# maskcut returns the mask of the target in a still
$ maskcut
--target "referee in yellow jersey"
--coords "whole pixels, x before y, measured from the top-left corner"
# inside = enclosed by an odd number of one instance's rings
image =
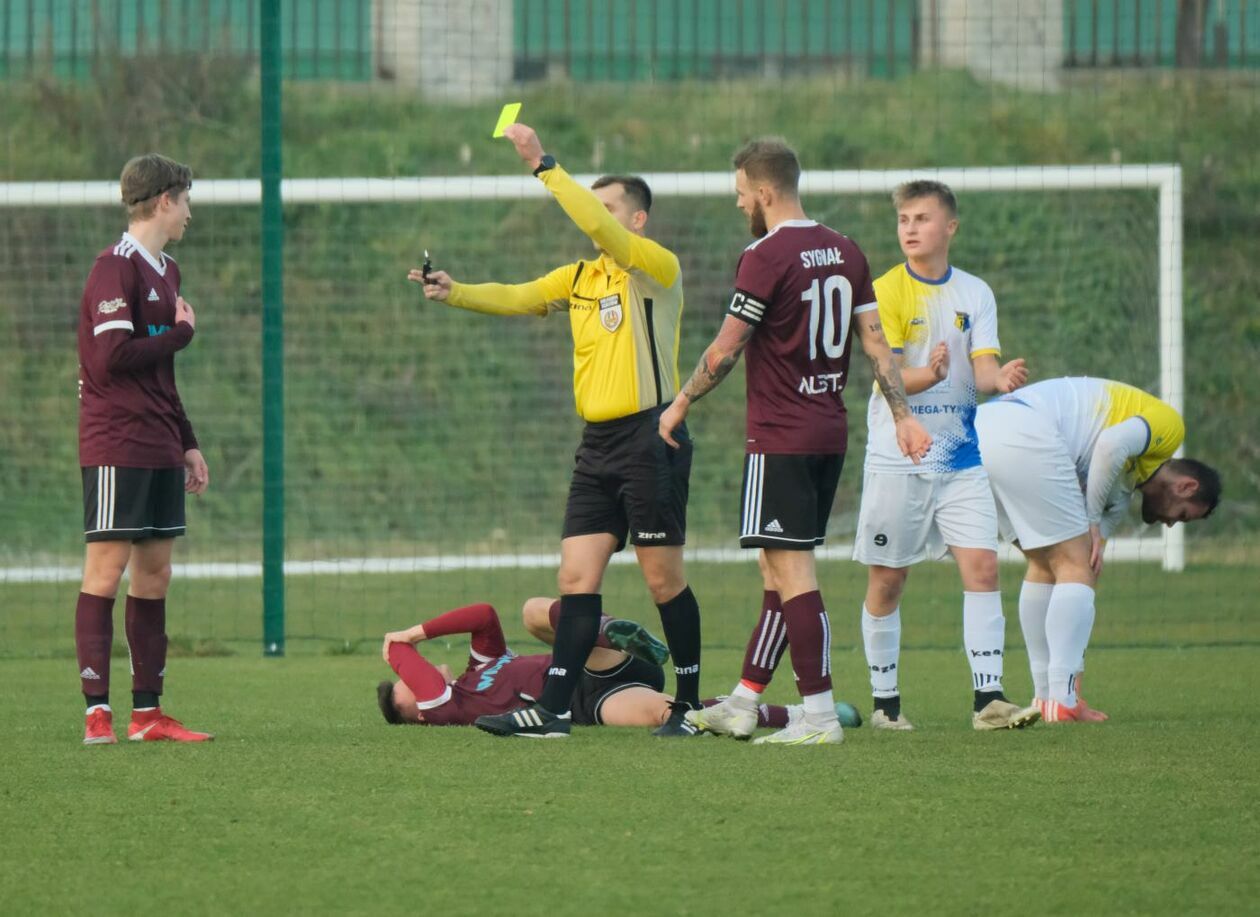
[[[577,412],[586,421],[567,500],[558,577],[561,610],[546,687],[534,707],[477,720],[476,726],[494,734],[556,737],[570,734],[570,701],[587,656],[601,634],[601,583],[609,559],[630,540],[660,617],[675,667],[677,686],[671,716],[654,735],[684,738],[698,733],[684,718],[686,710],[699,707],[700,619],[697,602],[685,579],[683,553],[692,445],[684,429],[677,438],[683,448],[671,450],[657,434],[658,417],[679,391],[677,360],[683,299],[681,272],[677,255],[643,235],[651,204],[651,190],[640,177],[604,175],[589,190],[579,185],[544,149],[532,128],[515,123],[504,134],[573,222],[593,241],[599,256],[564,265],[530,282],[516,285],[458,283],[444,272],[411,271],[408,279],[423,284],[426,297],[455,307],[501,316],[568,311],[574,343],[574,389]]]

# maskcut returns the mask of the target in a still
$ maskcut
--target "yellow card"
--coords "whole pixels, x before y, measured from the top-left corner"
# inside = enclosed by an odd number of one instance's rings
[[[504,136],[505,128],[515,122],[522,106],[523,105],[519,102],[505,104],[500,114],[492,136],[494,138],[499,138]]]

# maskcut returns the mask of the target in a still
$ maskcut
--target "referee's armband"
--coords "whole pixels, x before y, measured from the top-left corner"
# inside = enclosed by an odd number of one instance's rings
[[[767,305],[750,294],[737,289],[728,308],[728,314],[740,319],[754,326],[760,325],[763,320]]]

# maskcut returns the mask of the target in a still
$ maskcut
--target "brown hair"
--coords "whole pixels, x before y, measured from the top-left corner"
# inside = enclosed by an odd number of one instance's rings
[[[157,198],[165,192],[190,190],[192,182],[192,171],[190,167],[155,153],[133,157],[123,168],[120,179],[122,201],[127,210],[130,219],[148,219],[156,208]]]
[[[901,184],[894,191],[892,197],[895,207],[899,210],[909,201],[925,197],[934,196],[953,219],[957,217],[958,213],[956,197],[948,186],[938,181],[930,180],[916,180]]]
[[[393,700],[393,692],[394,684],[389,681],[380,681],[377,687],[377,695],[378,705],[387,723],[391,725],[398,725],[404,722],[402,717]]]
[[[624,193],[633,203],[638,210],[649,212],[652,204],[652,195],[649,187],[642,177],[623,175],[603,175],[592,184],[592,189],[600,189],[615,184],[621,185]]]
[[[734,155],[732,163],[737,170],[742,170],[749,179],[770,184],[780,191],[789,194],[797,194],[801,169],[797,154],[781,137],[766,137],[751,140]]]

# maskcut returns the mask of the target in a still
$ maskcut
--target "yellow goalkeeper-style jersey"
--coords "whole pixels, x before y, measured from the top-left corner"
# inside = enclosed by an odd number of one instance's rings
[[[1087,478],[1091,458],[1100,433],[1135,416],[1146,422],[1149,432],[1146,449],[1126,462],[1123,476],[1129,490],[1146,482],[1164,462],[1172,458],[1184,439],[1184,422],[1176,410],[1156,397],[1130,385],[1110,380],[1086,377],[1067,377],[1044,381],[1020,389],[1004,398],[1021,402],[1054,419],[1082,479]]]
[[[680,265],[676,255],[658,243],[629,231],[612,216],[592,191],[578,184],[563,168],[556,166],[541,173],[540,178],[573,222],[602,250],[599,258],[568,264],[525,284],[453,284],[447,303],[474,311],[498,315],[529,314],[545,316],[554,311],[569,311],[574,347],[574,391],[577,413],[588,422],[606,421],[630,415],[672,401],[679,389],[678,356],[683,296]]]

